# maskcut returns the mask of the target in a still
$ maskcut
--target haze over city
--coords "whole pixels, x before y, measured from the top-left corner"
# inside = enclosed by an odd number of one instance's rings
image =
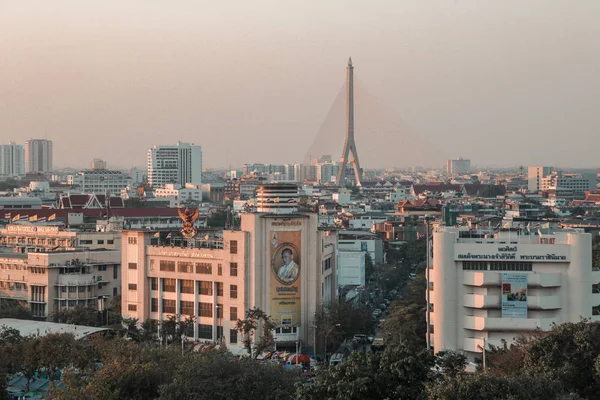
[[[155,1],[53,2],[24,2],[6,0],[0,3],[0,143],[46,137],[53,140],[56,167],[84,166],[94,157],[101,157],[114,167],[144,166],[149,146],[187,140],[203,146],[204,166],[211,168],[261,161],[275,163],[301,162],[317,135],[343,85],[348,56],[354,60],[357,78],[403,128],[403,134],[365,133],[357,110],[356,140],[363,167],[411,166],[416,148],[428,148],[418,159],[420,165],[441,166],[446,158],[464,156],[481,165],[556,164],[573,167],[593,167],[595,151],[600,143],[598,101],[600,56],[596,50],[600,37],[599,2],[535,1],[373,2],[341,1],[286,3],[274,1],[199,2],[184,1],[173,4]],[[344,135],[342,114],[337,140],[341,149]],[[341,155],[332,151],[334,161]]]

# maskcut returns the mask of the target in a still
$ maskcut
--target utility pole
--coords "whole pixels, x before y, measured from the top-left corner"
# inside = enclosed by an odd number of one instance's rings
[[[428,214],[425,219],[426,223],[426,252],[427,250],[426,259],[426,282],[427,313],[427,328],[426,332],[427,335],[426,340],[427,346],[428,352],[431,348],[430,333],[430,328],[431,324],[430,317],[430,305],[431,307],[430,298],[430,243],[429,220]]]

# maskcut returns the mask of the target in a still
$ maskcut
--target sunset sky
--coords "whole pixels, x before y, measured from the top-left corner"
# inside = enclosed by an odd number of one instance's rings
[[[53,139],[55,166],[83,167],[94,157],[104,158],[113,167],[145,166],[148,147],[185,141],[203,145],[205,167],[240,166],[246,162],[300,163],[319,131],[344,83],[346,62],[351,55],[360,81],[388,112],[410,132],[410,140],[390,132],[369,132],[368,124],[355,135],[364,168],[414,165],[441,166],[444,159],[463,156],[477,165],[552,165],[562,167],[596,166],[600,137],[600,2],[592,0],[436,1],[411,0],[375,1],[324,0],[314,1],[132,1],[42,1],[0,0],[0,142],[23,142],[31,137]],[[339,147],[344,142],[343,120],[340,120]]]

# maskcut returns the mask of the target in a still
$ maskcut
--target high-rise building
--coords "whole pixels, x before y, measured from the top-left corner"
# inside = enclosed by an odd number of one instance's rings
[[[298,182],[317,182],[317,165],[299,164],[294,164],[294,180]]]
[[[201,146],[192,144],[179,142],[177,145],[163,145],[155,146],[148,151],[148,182],[151,186],[158,187],[167,184],[179,184],[183,186],[187,183],[198,185],[202,184],[202,153]]]
[[[336,178],[340,168],[337,163],[333,163],[327,162],[329,163],[321,163],[316,165],[317,171],[317,181],[322,184],[329,183],[335,183]]]
[[[103,160],[98,158],[94,158],[90,163],[90,169],[93,170],[106,170],[107,168],[107,163]]]
[[[552,167],[538,166],[528,166],[528,192],[537,192],[541,190],[542,179],[550,175],[552,171]]]
[[[31,139],[25,142],[25,147],[26,173],[48,173],[52,171],[53,167],[53,145],[52,141],[44,139]]]
[[[469,173],[470,169],[470,160],[463,159],[461,156],[457,159],[452,159],[447,161],[447,173],[453,175],[461,175]]]
[[[11,142],[7,144],[0,144],[0,177],[16,177],[25,175],[25,165],[24,146]]]

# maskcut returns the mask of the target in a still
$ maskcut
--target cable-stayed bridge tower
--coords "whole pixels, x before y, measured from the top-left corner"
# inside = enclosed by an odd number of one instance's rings
[[[361,184],[362,172],[354,138],[354,94],[353,69],[354,69],[351,58],[349,58],[346,77],[346,137],[336,183],[338,185],[343,185],[345,180],[346,175],[345,175],[348,162],[352,164],[354,170],[355,180],[355,185],[360,186]],[[353,157],[349,160],[350,155]]]

